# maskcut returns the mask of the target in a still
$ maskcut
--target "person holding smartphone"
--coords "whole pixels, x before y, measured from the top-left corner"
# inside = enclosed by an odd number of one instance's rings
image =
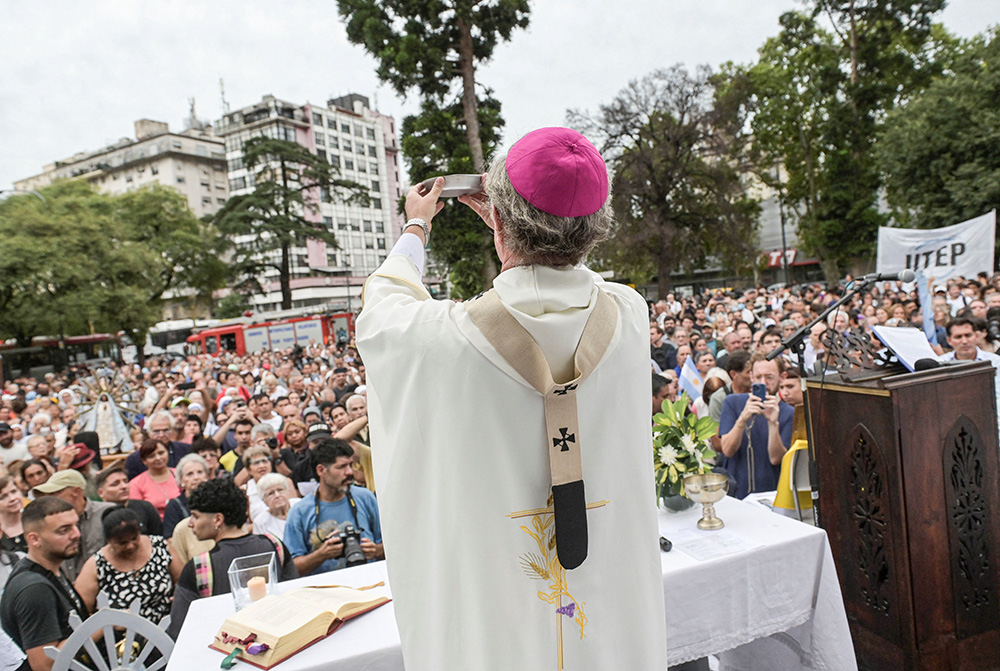
[[[776,489],[780,472],[781,460],[791,443],[794,417],[794,408],[779,398],[778,393],[781,378],[786,362],[779,357],[772,361],[766,360],[766,355],[758,353],[751,357],[752,386],[750,393],[731,394],[725,398],[721,412],[719,430],[722,457],[720,463],[736,481],[736,488],[730,488],[729,495],[744,499],[749,493]]]

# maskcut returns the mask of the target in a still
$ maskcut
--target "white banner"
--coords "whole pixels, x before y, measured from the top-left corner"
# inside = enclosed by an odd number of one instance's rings
[[[908,269],[921,272],[927,277],[934,277],[936,281],[946,280],[954,276],[973,277],[979,272],[993,273],[994,267],[994,254],[996,219],[996,209],[987,214],[952,226],[935,229],[925,229],[879,228],[876,273],[893,273]]]

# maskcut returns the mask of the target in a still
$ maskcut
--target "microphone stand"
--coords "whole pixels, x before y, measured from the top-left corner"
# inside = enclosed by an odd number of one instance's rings
[[[844,296],[826,309],[813,320],[782,341],[782,344],[773,350],[766,356],[766,360],[771,361],[788,349],[796,353],[799,371],[804,384],[807,374],[804,357],[806,343],[805,339],[815,325],[824,321],[829,314],[837,310],[865,288],[879,281],[874,278],[862,278],[847,285]],[[815,526],[820,527],[820,515],[818,473],[818,465],[815,454],[815,443],[813,434],[809,398],[807,390],[803,388],[804,411],[806,415],[806,431],[808,447],[809,470]],[[792,496],[798,496],[797,490]]]

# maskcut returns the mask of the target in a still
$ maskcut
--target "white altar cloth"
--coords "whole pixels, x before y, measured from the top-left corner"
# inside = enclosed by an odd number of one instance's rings
[[[727,497],[715,506],[725,523],[730,553],[701,561],[684,552],[685,538],[709,536],[697,553],[713,552],[712,532],[699,532],[695,527],[702,506],[679,513],[659,512],[660,534],[677,541],[672,552],[662,554],[669,660],[672,665],[714,654],[720,658],[720,671],[856,671],[857,666],[838,581],[825,531],[767,511],[763,507]],[[391,602],[345,624],[330,636],[275,667],[281,671],[404,671]],[[231,595],[224,595],[193,601],[166,671],[188,671],[217,668],[224,655],[207,647],[225,618],[234,611]],[[359,587],[387,580],[383,561],[282,583],[282,590],[310,584],[337,584]],[[387,586],[378,592],[391,595]]]

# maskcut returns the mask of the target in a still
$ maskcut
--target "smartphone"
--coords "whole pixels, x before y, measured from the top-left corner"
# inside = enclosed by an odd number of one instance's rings
[[[194,389],[197,383],[193,382],[184,382],[176,385],[176,389],[181,390],[187,390]]]
[[[763,402],[765,399],[767,393],[765,384],[761,383],[752,383],[751,393],[756,396]]]

